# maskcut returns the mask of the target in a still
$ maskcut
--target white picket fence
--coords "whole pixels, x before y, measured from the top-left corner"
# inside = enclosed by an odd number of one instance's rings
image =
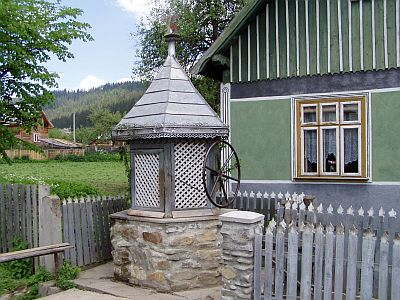
[[[400,277],[400,237],[397,232],[391,241],[387,232],[383,232],[379,235],[373,229],[359,230],[354,225],[348,230],[341,224],[336,226],[319,224],[315,226],[311,223],[305,224],[292,222],[288,227],[283,219],[277,227],[275,221],[271,221],[266,229],[265,235],[256,235],[255,239],[254,276],[254,299],[300,299],[304,300],[313,299],[332,299],[336,300],[349,299],[370,299],[377,298],[382,300],[387,299],[400,299],[400,285],[397,281]],[[374,286],[378,288],[375,296],[374,290]]]

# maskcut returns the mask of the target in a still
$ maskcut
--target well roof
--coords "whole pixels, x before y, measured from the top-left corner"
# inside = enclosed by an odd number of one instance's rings
[[[193,85],[185,72],[173,54],[170,53],[161,69],[145,93],[142,97],[113,129],[112,133],[113,139],[119,140],[148,139],[173,137],[204,138],[227,137],[229,133],[228,127],[224,124],[215,112]]]

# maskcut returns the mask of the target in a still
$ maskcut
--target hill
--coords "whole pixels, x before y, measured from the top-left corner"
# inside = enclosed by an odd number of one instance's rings
[[[76,121],[77,127],[87,127],[92,125],[88,117],[92,110],[99,107],[104,108],[113,112],[120,112],[124,113],[130,110],[136,101],[142,96],[145,88],[143,84],[138,82],[125,82],[123,83],[109,83],[97,88],[94,88],[88,91],[80,90],[73,91],[61,90],[52,91],[56,99],[52,105],[45,108],[46,114],[55,126],[59,128],[67,128],[71,127],[72,121],[72,114],[76,112]]]

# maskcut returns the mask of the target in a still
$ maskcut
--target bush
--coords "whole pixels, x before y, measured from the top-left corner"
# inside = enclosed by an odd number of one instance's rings
[[[67,155],[57,155],[55,158],[56,161],[60,161],[65,162],[65,161],[76,162],[99,162],[116,161],[120,161],[121,159],[119,154],[117,153],[108,153],[98,152],[94,152],[92,153],[88,153],[82,156],[80,155],[73,155],[75,154]]]
[[[13,261],[4,264],[10,275],[12,279],[25,279],[32,275],[32,259],[21,259]],[[23,242],[21,238],[13,238],[12,243],[12,247],[11,252],[15,251],[24,250],[28,248],[28,242],[24,241]]]
[[[84,197],[88,195],[98,195],[99,193],[97,189],[95,187],[80,183],[68,182],[57,182],[53,183],[51,188],[52,194],[54,194],[58,196],[62,199],[70,197]]]
[[[72,288],[76,286],[73,282],[69,281],[75,279],[80,271],[80,268],[74,266],[69,262],[65,261],[56,279],[56,286],[64,290]]]

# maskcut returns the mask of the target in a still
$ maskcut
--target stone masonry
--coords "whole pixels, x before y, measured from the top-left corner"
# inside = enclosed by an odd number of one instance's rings
[[[112,215],[113,223],[111,233],[111,240],[113,248],[114,274],[116,278],[134,285],[151,288],[164,292],[179,291],[221,285],[221,277],[220,268],[222,255],[220,228],[220,222],[217,216],[196,217],[177,219],[157,219],[128,216],[125,211]]]
[[[220,218],[222,224],[221,233],[223,237],[222,248],[222,256],[223,260],[221,269],[223,285],[222,292],[222,300],[247,299],[253,299],[254,285],[254,241],[256,233],[262,234],[264,220],[264,216],[257,213],[240,211],[236,211],[222,214]]]

